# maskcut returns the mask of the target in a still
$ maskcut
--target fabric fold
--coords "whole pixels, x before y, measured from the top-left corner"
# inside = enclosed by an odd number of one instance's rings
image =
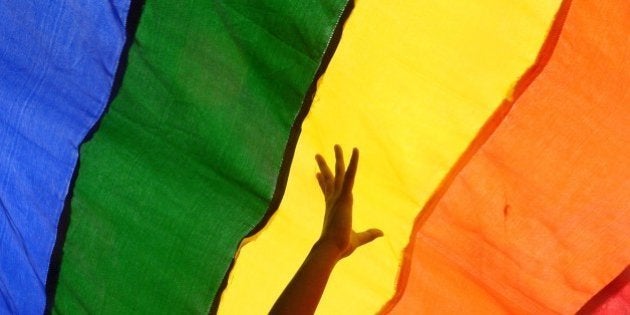
[[[112,0],[87,5],[79,3],[69,5],[60,2],[6,1],[0,3],[0,115],[0,254],[0,313],[27,314],[43,313],[46,302],[45,288],[50,260],[57,234],[57,228],[77,159],[79,145],[100,116],[109,98],[120,55],[125,42],[125,21],[129,8],[129,0]]]
[[[219,307],[219,314],[261,314],[267,312],[295,273],[319,235],[324,213],[324,202],[315,177],[318,169],[313,157],[319,152],[333,161],[332,146],[340,143],[347,153],[355,146],[362,152],[354,190],[354,224],[357,231],[373,227],[383,229],[385,236],[358,250],[336,266],[318,308],[320,314],[375,314],[394,293],[403,249],[408,243],[414,220],[418,212],[488,118],[510,93],[514,84],[535,61],[561,1],[526,1],[517,5],[503,1],[459,2],[429,1],[389,1],[361,0],[357,2],[344,27],[341,40],[328,68],[319,81],[313,104],[304,122],[289,175],[286,191],[278,210],[263,229],[242,246]]]
[[[630,174],[626,163],[629,155],[627,116],[629,118],[627,85],[630,80],[627,62],[629,41],[627,37],[629,4],[623,0],[596,4],[590,1],[572,0],[561,31],[550,36],[559,36],[554,50],[544,68],[515,102],[506,117],[455,176],[443,195],[425,209],[413,233],[406,277],[404,290],[387,313],[402,314],[467,312],[471,313],[520,314],[574,313],[623,269],[630,260],[630,241],[627,236],[627,228],[630,224],[629,202],[626,191],[630,190]]]
[[[84,145],[71,210],[71,216],[53,311],[61,313],[91,312],[110,313],[207,313],[232,261],[239,242],[261,221],[269,207],[292,128],[317,71],[339,19],[346,6],[346,1],[303,1],[297,4],[287,0],[264,1],[231,1],[147,2],[144,7],[120,90],[93,139]]]

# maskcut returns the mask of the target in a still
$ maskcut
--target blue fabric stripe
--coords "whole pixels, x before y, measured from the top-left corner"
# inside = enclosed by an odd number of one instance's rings
[[[129,0],[92,1],[82,0],[63,0],[51,1],[22,0],[0,2],[0,313],[41,314],[45,306],[45,285],[50,257],[55,240],[58,222],[78,155],[78,148],[87,133],[101,115],[109,96],[121,51],[125,40],[125,22],[129,8]]]

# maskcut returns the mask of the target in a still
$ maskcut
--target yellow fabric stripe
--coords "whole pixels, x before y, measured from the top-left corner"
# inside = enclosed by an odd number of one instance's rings
[[[357,231],[376,226],[386,234],[339,263],[333,273],[318,309],[319,314],[374,314],[394,293],[403,249],[408,242],[413,222],[423,205],[486,120],[502,101],[523,72],[534,62],[560,4],[559,0],[530,0],[517,2],[500,0],[458,1],[425,0],[421,1],[393,1],[359,0],[346,24],[340,44],[324,76],[320,79],[316,95],[298,143],[284,198],[279,208],[266,227],[241,249],[219,307],[219,314],[265,314],[300,265],[320,233],[324,210],[324,203],[315,178],[317,167],[313,158],[318,151],[333,162],[332,145],[340,142],[348,154],[352,146],[359,147],[361,154],[355,190],[354,223]]]

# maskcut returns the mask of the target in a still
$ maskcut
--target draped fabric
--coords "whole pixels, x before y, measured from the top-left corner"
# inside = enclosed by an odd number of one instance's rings
[[[207,313],[241,239],[259,223],[269,207],[293,124],[344,9],[346,1],[303,1],[298,4],[291,1],[228,1],[146,2],[129,54],[129,63],[119,92],[93,138],[82,147],[80,165],[71,206],[70,220],[53,311],[60,313]]]
[[[518,4],[502,1],[461,2],[427,1],[391,1],[359,0],[345,25],[340,43],[325,73],[320,80],[313,104],[303,124],[282,203],[266,227],[242,246],[221,301],[219,314],[261,314],[268,310],[297,270],[321,231],[324,212],[324,202],[315,178],[317,167],[313,157],[320,152],[331,161],[333,144],[340,143],[348,153],[354,145],[362,152],[354,193],[354,225],[358,231],[372,227],[383,229],[385,236],[358,250],[335,267],[318,308],[320,314],[375,314],[394,295],[403,249],[407,245],[415,217],[488,118],[511,92],[514,85],[536,61],[560,5],[560,1],[525,1]]]
[[[125,22],[130,1],[121,0],[88,2],[82,1],[21,1],[0,1],[0,139],[0,314],[38,314],[43,313],[46,301],[45,286],[51,253],[55,242],[59,217],[63,207],[78,155],[78,146],[100,116],[107,102],[125,38]]]
[[[412,233],[412,242],[406,253],[410,258],[403,267],[398,298],[390,303],[391,314],[428,313],[468,313],[517,314],[574,313],[630,263],[630,240],[627,233],[630,222],[630,169],[627,164],[630,153],[630,113],[628,87],[630,81],[629,52],[630,4],[624,0],[600,2],[573,0],[552,54],[540,73],[520,96],[496,129],[485,138],[435,203],[425,208]]]
[[[630,4],[622,0],[437,1],[313,0],[228,1],[136,2],[143,9],[120,87],[110,96],[124,42],[129,0],[90,3],[73,0],[49,3],[29,1],[0,2],[0,313],[40,314],[47,303],[59,314],[199,313],[266,314],[319,235],[325,205],[316,183],[314,155],[320,152],[330,160],[334,143],[362,151],[354,194],[354,229],[381,228],[386,234],[337,264],[317,311],[321,314],[420,314],[478,313],[482,314],[613,313],[628,310],[630,243],[626,230],[630,225],[629,110],[628,101]],[[70,224],[64,241],[58,282],[45,284],[64,201]],[[77,150],[111,98],[112,103],[91,140],[83,144],[77,169]],[[56,285],[52,299],[46,302],[45,285]],[[68,200],[73,171],[78,177]]]

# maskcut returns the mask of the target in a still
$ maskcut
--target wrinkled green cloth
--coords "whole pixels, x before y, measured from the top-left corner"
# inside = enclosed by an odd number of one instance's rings
[[[71,206],[70,226],[67,233],[53,312],[66,314],[89,313],[119,314],[138,313],[174,314],[208,312],[240,241],[264,216],[274,192],[290,131],[347,2],[343,0],[313,1],[240,1],[148,1],[144,7],[120,90],[93,139],[82,147],[79,170]]]

